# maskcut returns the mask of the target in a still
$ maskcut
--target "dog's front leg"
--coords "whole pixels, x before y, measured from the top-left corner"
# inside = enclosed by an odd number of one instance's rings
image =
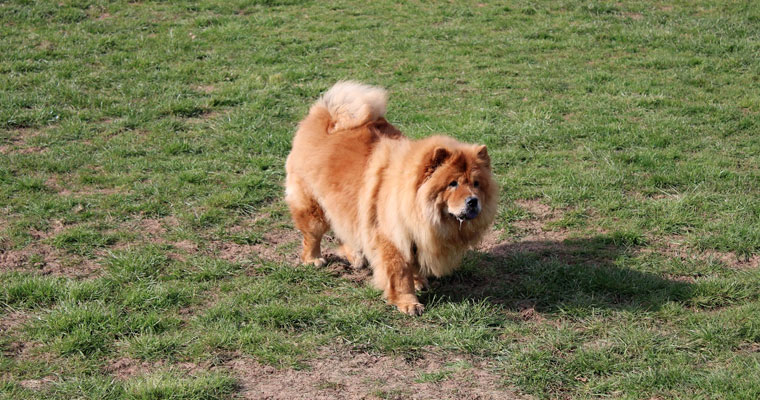
[[[420,315],[425,308],[419,301],[415,293],[415,282],[414,277],[416,273],[416,264],[405,260],[401,252],[387,239],[381,238],[378,240],[379,248],[379,263],[374,271],[376,281],[384,291],[384,295],[390,303],[394,305],[402,312],[409,315]]]

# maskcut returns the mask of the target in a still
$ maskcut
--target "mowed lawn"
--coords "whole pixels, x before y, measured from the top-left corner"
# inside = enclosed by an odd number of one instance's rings
[[[757,399],[760,391],[760,1],[662,1],[350,2],[240,0],[128,2],[61,1],[0,1],[0,399],[422,398],[426,399],[499,398]],[[391,95],[387,118],[414,139],[437,133],[488,145],[502,194],[494,229],[453,276],[437,280],[421,295],[427,311],[415,319],[395,311],[370,284],[370,270],[353,268],[334,255],[325,269],[298,265],[299,239],[283,202],[284,163],[296,125],[319,94],[343,78],[387,87]],[[334,254],[334,239],[327,237],[324,252]]]

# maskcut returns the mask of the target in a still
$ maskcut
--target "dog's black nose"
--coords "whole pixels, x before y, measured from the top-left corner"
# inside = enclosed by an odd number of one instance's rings
[[[471,196],[466,199],[465,203],[468,209],[469,208],[476,208],[478,207],[478,203],[479,201],[477,197]]]

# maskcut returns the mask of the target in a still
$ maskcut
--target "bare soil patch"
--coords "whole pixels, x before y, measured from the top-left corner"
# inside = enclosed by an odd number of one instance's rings
[[[625,16],[634,20],[642,20],[644,16],[642,15],[644,14],[633,12],[627,12],[622,14]]]
[[[12,154],[10,153],[20,154],[43,153],[47,149],[39,146],[28,146],[29,139],[39,136],[41,132],[33,129],[19,129],[15,131],[16,135],[8,138],[6,143],[0,145],[0,154]]]
[[[0,332],[5,333],[11,332],[13,331],[26,322],[29,318],[29,314],[14,311],[5,315],[0,318]]]
[[[722,252],[714,250],[701,250],[695,249],[685,244],[686,239],[682,237],[671,237],[655,243],[653,247],[640,249],[640,252],[644,254],[655,252],[670,258],[677,258],[686,261],[717,261],[731,269],[744,270],[755,269],[760,267],[760,255],[746,256],[741,256],[732,252]]]
[[[119,380],[126,380],[135,376],[142,375],[153,371],[155,368],[154,364],[128,357],[123,357],[110,361],[104,370]]]
[[[270,231],[264,234],[261,242],[254,244],[240,244],[227,241],[214,243],[212,247],[214,251],[218,253],[219,257],[226,260],[236,262],[246,259],[253,258],[276,262],[285,262],[293,264],[297,264],[299,259],[298,253],[301,249],[296,246],[300,239],[300,235],[294,230],[289,230],[279,229]],[[292,247],[292,248],[283,248],[283,246]]]
[[[499,256],[505,256],[511,253],[533,252],[544,253],[555,251],[567,252],[567,247],[562,243],[569,238],[570,231],[564,228],[556,229],[546,229],[547,223],[553,222],[562,218],[564,210],[553,208],[537,200],[517,200],[516,204],[530,213],[530,217],[511,223],[518,230],[513,237],[506,240],[502,239],[504,232],[500,230],[490,230],[484,237],[480,244],[476,246],[476,250]]]
[[[102,269],[95,260],[71,254],[42,242],[59,234],[64,231],[66,227],[61,220],[52,220],[46,230],[31,228],[28,233],[36,240],[22,249],[11,249],[0,246],[0,271],[19,271],[34,272],[42,275],[63,276],[80,278],[93,276]]]
[[[26,389],[31,390],[39,390],[56,380],[54,376],[47,376],[40,379],[31,379],[23,380],[19,381],[19,384]]]
[[[43,275],[62,276],[78,278],[92,277],[98,274],[101,270],[101,266],[93,259],[71,255],[63,251],[46,244],[36,242],[20,250],[0,250],[0,271],[16,270],[21,271],[34,272]]]
[[[78,196],[107,195],[122,193],[120,189],[114,188],[91,188],[83,188],[79,190],[73,191],[67,188],[62,188],[58,193],[59,195],[66,196],[70,196],[74,195]]]
[[[546,320],[540,313],[535,310],[534,306],[527,306],[520,311],[520,316],[522,320],[527,321],[531,321],[542,322]]]
[[[189,362],[181,362],[170,364],[163,360],[151,361],[146,361],[128,357],[121,357],[114,360],[110,360],[104,368],[104,370],[118,380],[127,380],[139,376],[150,374],[159,370],[176,370],[191,375],[195,375],[212,369],[210,363],[200,364]]]
[[[186,261],[184,254],[194,254],[198,251],[198,246],[195,242],[188,240],[182,240],[177,242],[171,242],[171,245],[182,252],[183,254],[173,253],[171,255],[172,257],[181,261]]]
[[[15,340],[11,342],[2,349],[5,357],[21,360],[34,360],[43,361],[47,363],[52,363],[55,359],[54,355],[44,351],[44,344],[34,341],[24,341],[24,337],[20,337],[18,330],[22,327],[20,326],[34,317],[29,314],[18,317],[13,317],[22,319],[22,321],[12,321],[17,324],[15,328],[11,328],[7,331],[0,330],[0,333],[7,335],[16,334]],[[0,372],[0,381],[3,375]]]
[[[137,232],[151,239],[159,237],[167,232],[166,225],[163,219],[144,218],[142,219],[134,220],[126,222],[123,226],[124,229]]]
[[[519,200],[514,202],[531,214],[531,218],[516,221],[512,224],[519,229],[519,233],[523,241],[538,241],[542,240],[561,241],[567,239],[569,233],[567,229],[546,229],[546,224],[550,222],[554,222],[562,218],[563,214],[563,210],[553,208],[537,200]]]
[[[205,93],[211,93],[215,91],[216,90],[215,86],[211,85],[201,85],[197,87],[197,89]]]
[[[328,254],[326,258],[328,263],[327,268],[332,274],[356,283],[364,282],[370,279],[372,275],[372,270],[368,265],[358,266],[351,265],[347,260],[335,254]]]
[[[308,368],[301,370],[285,369],[279,370],[245,357],[232,360],[226,364],[239,378],[242,388],[241,396],[246,399],[376,399],[382,398],[405,399],[514,399],[525,398],[502,386],[502,380],[488,370],[487,366],[464,357],[426,354],[421,358],[410,360],[394,357],[342,350],[330,352],[308,363]]]
[[[56,236],[64,230],[65,226],[61,220],[52,220],[49,224],[49,228],[45,231],[34,229],[35,228],[30,229],[30,233],[34,239],[41,240]]]
[[[222,114],[217,111],[205,111],[197,116],[191,117],[186,119],[187,122],[191,124],[199,124],[209,120],[215,119]]]

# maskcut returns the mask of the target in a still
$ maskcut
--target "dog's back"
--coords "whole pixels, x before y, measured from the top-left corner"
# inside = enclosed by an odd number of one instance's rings
[[[357,204],[367,162],[380,137],[393,138],[403,137],[400,132],[383,118],[385,113],[387,96],[384,89],[353,82],[339,82],[313,104],[307,116],[300,124],[293,141],[293,146],[287,162],[286,200],[290,206],[295,223],[299,228],[304,227],[314,231],[314,240],[304,239],[304,245],[315,246],[311,242],[315,241],[330,227],[342,241],[349,242],[358,237],[358,209]],[[303,258],[305,262],[322,263],[318,250],[304,250]]]

